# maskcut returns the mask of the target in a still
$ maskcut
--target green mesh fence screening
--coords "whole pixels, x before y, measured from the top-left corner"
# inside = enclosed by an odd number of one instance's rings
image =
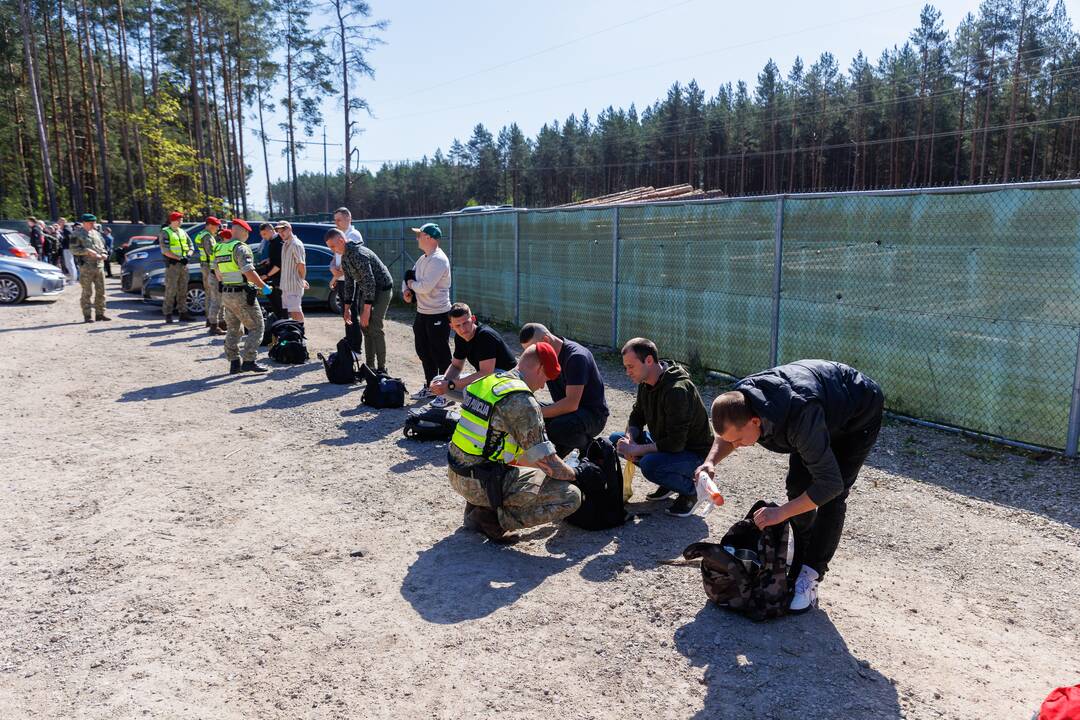
[[[1040,445],[1064,447],[1075,370],[1080,312],[1080,190],[1007,189],[983,193],[829,197],[785,200],[779,350],[781,362],[807,357],[825,357],[853,364],[882,383],[893,411]]]
[[[542,322],[555,333],[588,343],[610,345],[612,341],[612,270],[614,243],[614,209],[530,212],[519,214],[519,266],[520,322]]]
[[[431,220],[440,224],[454,275],[453,299],[468,302],[479,315],[507,322],[543,322],[557,333],[596,345],[617,345],[636,335],[656,340],[664,356],[741,376],[770,366],[775,343],[777,363],[812,357],[834,359],[856,366],[883,384],[891,411],[1040,446],[1067,448],[1080,333],[1080,183],[968,189],[957,192],[850,193],[703,202],[360,221],[355,224],[398,279],[420,254],[410,229]],[[781,209],[782,257],[776,258],[777,208]],[[775,271],[780,270],[779,294],[774,291]]]
[[[620,344],[635,336],[645,336],[657,342],[664,356],[699,361],[706,366],[740,377],[768,366],[770,355],[776,203],[772,201],[748,201],[703,205],[646,205],[619,209],[618,337]]]

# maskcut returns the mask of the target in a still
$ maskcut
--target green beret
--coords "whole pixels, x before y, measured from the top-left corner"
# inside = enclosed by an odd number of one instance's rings
[[[80,216],[80,222],[96,222],[97,218],[94,214],[86,213]]]

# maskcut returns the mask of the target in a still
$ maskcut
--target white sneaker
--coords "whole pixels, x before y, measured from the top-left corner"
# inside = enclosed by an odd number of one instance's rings
[[[429,407],[440,409],[446,408],[454,404],[453,401],[444,396],[437,396],[429,405]]]
[[[795,593],[788,609],[793,613],[803,613],[818,605],[817,589],[819,582],[819,572],[804,564],[796,581]]]
[[[410,396],[411,400],[415,401],[424,400],[434,395],[426,385],[419,390],[415,392]]]

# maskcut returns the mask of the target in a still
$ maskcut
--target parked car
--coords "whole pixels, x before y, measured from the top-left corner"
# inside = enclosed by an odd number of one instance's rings
[[[113,261],[122,263],[126,254],[131,251],[142,247],[146,247],[157,243],[159,239],[155,236],[147,235],[136,235],[127,239],[124,243],[114,246],[113,256]]]
[[[0,256],[0,304],[17,304],[29,297],[54,296],[64,291],[65,277],[61,270],[53,265],[30,259]]]
[[[0,230],[0,257],[13,257],[25,259],[38,260],[38,253],[31,244],[28,236],[20,232],[12,230]]]
[[[330,290],[329,284],[331,277],[329,265],[334,256],[327,247],[305,243],[306,265],[307,270],[306,277],[310,287],[305,293],[302,301],[305,306],[327,306],[333,313],[340,314],[342,310],[337,293]],[[195,314],[204,314],[206,309],[206,298],[203,288],[201,266],[197,262],[188,264],[189,282],[187,295],[189,311]],[[162,304],[165,286],[164,268],[151,270],[142,286],[143,301],[150,304]],[[265,303],[266,299],[260,295],[260,300]]]

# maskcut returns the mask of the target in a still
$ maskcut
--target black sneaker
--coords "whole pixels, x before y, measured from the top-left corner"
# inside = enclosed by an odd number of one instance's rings
[[[241,362],[238,358],[230,361],[230,367],[229,374],[237,374],[241,372]]]
[[[240,370],[243,372],[248,372],[263,373],[268,372],[269,369],[260,365],[255,361],[246,361],[242,363]]]
[[[658,486],[654,491],[646,495],[646,499],[654,501],[664,499],[676,493],[663,486]]]
[[[679,494],[666,511],[669,515],[680,517],[686,517],[691,515],[692,509],[696,502],[696,497],[694,496]]]

